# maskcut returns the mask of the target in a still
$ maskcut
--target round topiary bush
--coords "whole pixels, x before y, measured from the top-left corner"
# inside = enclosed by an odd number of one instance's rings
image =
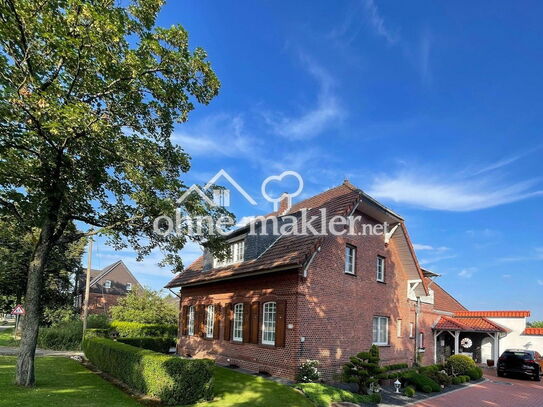
[[[452,355],[447,360],[446,367],[449,373],[453,375],[465,375],[467,372],[469,370],[477,367],[473,359],[466,355]]]
[[[479,367],[475,367],[477,368],[472,368],[467,371],[466,374],[467,375],[469,376],[471,380],[476,380],[481,379],[483,375],[483,370]]]
[[[411,386],[407,386],[404,391],[404,395],[411,398],[415,396],[416,392],[414,388]]]
[[[458,385],[462,383],[462,381],[461,377],[453,377],[452,382],[454,385]]]

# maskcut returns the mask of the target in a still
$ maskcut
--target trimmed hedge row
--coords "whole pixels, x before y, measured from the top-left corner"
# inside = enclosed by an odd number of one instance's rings
[[[110,374],[141,393],[160,398],[162,402],[169,405],[180,404],[191,404],[203,400],[210,400],[213,396],[213,370],[214,362],[207,359],[185,359],[161,354],[107,339],[106,338],[85,338],[83,342],[83,350],[87,358],[99,369]]]
[[[172,338],[158,337],[160,338],[152,337],[140,337],[138,338],[118,338],[117,341],[123,343],[140,348],[146,349],[161,353],[169,353],[170,348],[175,345],[176,341]]]
[[[177,337],[177,326],[172,324],[147,324],[114,320],[111,323],[111,328],[118,333],[119,337]]]
[[[413,385],[416,389],[425,393],[438,392],[442,390],[440,385],[433,380],[429,377],[425,375],[415,372],[408,372],[402,376],[406,381],[408,385]]]

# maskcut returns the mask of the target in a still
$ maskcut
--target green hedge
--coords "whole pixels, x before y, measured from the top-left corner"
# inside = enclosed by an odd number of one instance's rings
[[[406,380],[407,384],[413,385],[417,390],[427,393],[434,392],[439,392],[442,390],[440,385],[430,378],[422,374],[415,372],[409,372],[401,376]]]
[[[109,335],[110,330],[105,328],[94,328],[92,329],[87,329],[85,332],[85,337],[87,338],[94,337],[98,337],[107,338]]]
[[[81,345],[82,337],[82,325],[81,321],[70,321],[57,326],[47,327],[41,327],[39,331],[37,345],[39,348],[55,350],[79,350]]]
[[[161,354],[104,338],[86,338],[83,342],[83,348],[85,355],[97,368],[114,376],[132,388],[147,395],[160,398],[162,402],[169,405],[180,404],[191,404],[203,400],[210,400],[213,396],[213,370],[214,362],[206,359],[185,359]]]
[[[294,387],[302,391],[307,398],[317,407],[328,407],[335,402],[347,402],[356,404],[367,403],[376,403],[380,402],[380,394],[366,395],[362,395],[349,392],[349,391],[326,385],[319,383],[297,383]]]
[[[169,353],[170,348],[175,345],[176,341],[172,338],[158,337],[160,338],[152,337],[140,337],[138,338],[118,338],[117,341],[123,343],[137,347],[146,349],[161,353]]]
[[[170,324],[147,324],[114,320],[111,323],[111,328],[118,333],[119,337],[177,337],[177,326]]]
[[[476,368],[471,368],[467,370],[466,375],[470,377],[471,380],[477,380],[482,378],[483,376],[483,370],[479,367],[474,367]]]

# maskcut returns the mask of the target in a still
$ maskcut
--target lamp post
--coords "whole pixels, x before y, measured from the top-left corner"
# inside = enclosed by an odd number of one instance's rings
[[[396,393],[400,393],[401,383],[398,378],[397,378],[395,382],[394,381],[395,390],[396,388]]]

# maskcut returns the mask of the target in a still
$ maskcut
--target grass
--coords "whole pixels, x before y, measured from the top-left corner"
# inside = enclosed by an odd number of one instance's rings
[[[308,399],[312,401],[316,407],[328,407],[331,403],[336,402],[367,403],[371,403],[372,401],[371,397],[366,395],[355,394],[348,391],[318,383],[300,383],[295,386],[302,390]]]
[[[19,341],[14,339],[13,336],[14,328],[7,328],[5,329],[0,329],[0,346],[9,346],[11,347],[18,346],[19,342]]]
[[[18,407],[57,406],[100,407],[105,406],[125,407],[142,406],[112,384],[88,370],[77,362],[71,359],[56,357],[36,357],[36,372],[37,384],[35,388],[28,389],[14,385],[14,379],[16,358],[0,356],[0,407]]]
[[[240,407],[312,407],[313,405],[306,397],[291,387],[285,386],[257,376],[251,376],[220,367],[215,367],[215,400],[208,402],[198,403],[192,407],[229,407],[233,406]]]

